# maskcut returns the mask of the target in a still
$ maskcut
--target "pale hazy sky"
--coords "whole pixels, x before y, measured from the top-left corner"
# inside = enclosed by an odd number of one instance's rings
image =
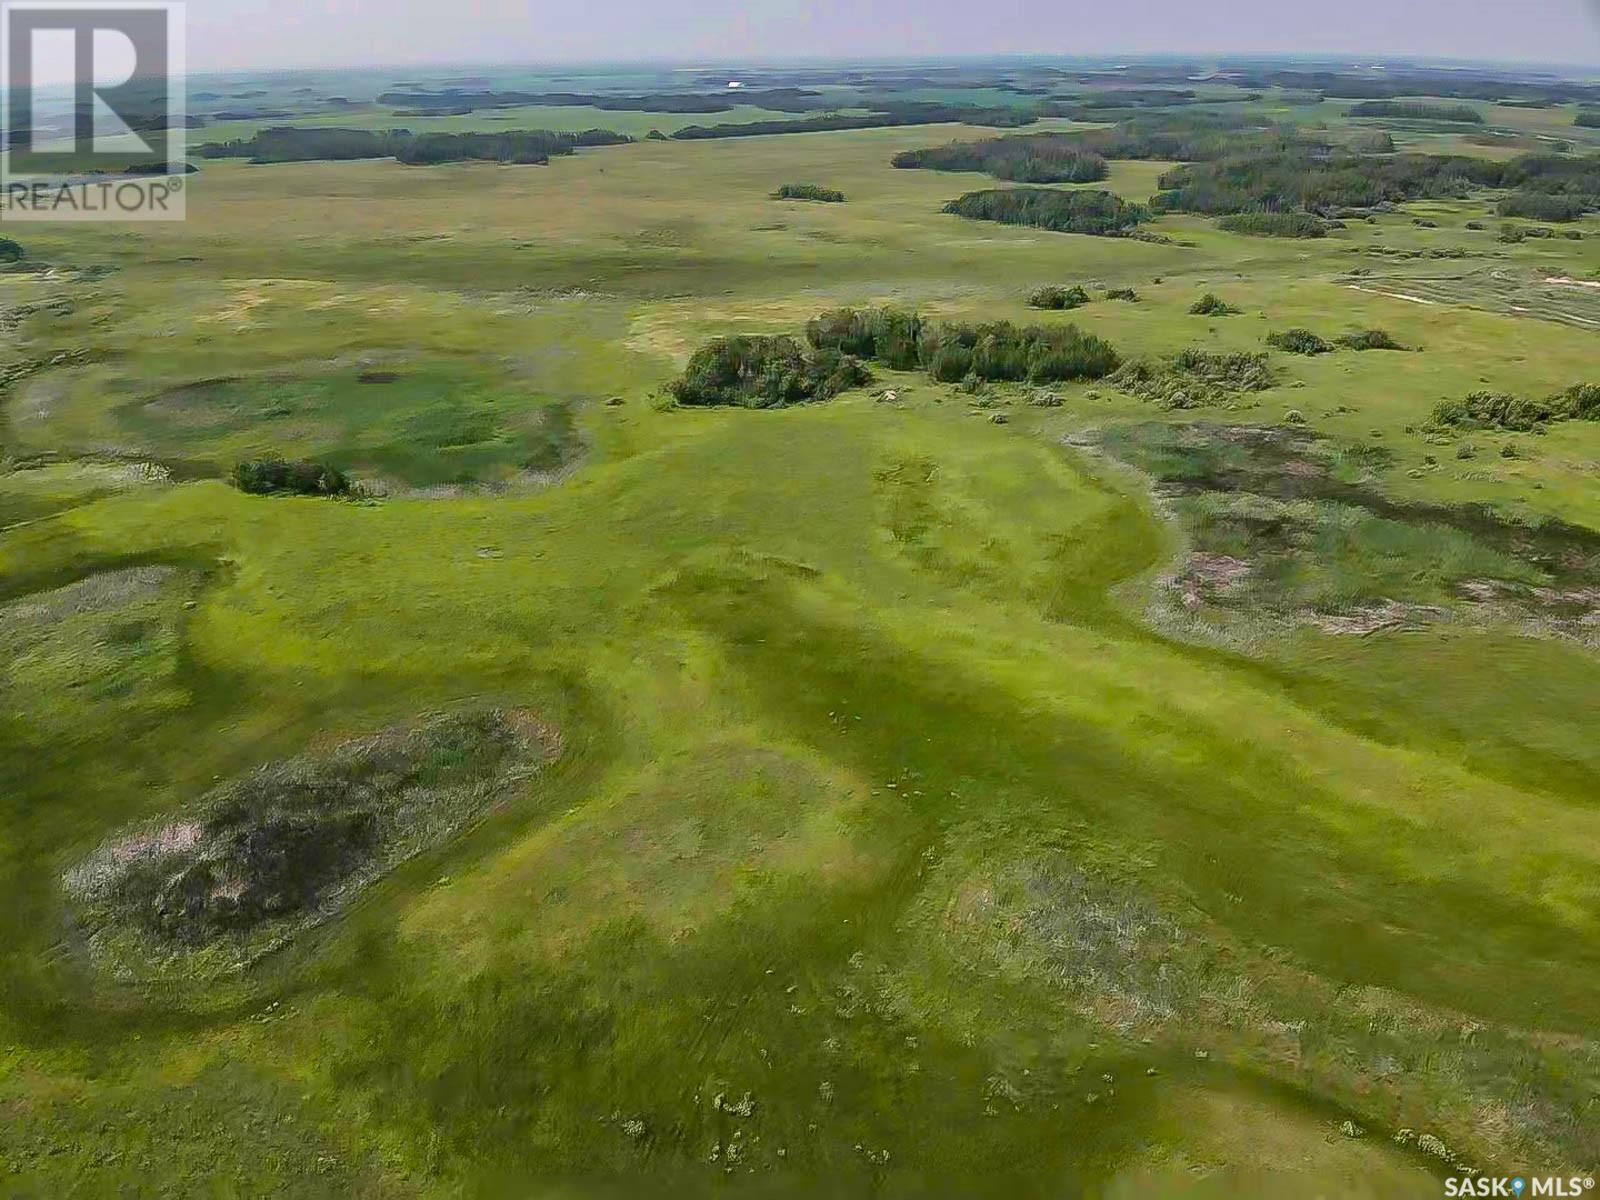
[[[694,3],[639,0],[188,0],[190,71],[306,66],[839,57],[853,58],[998,54],[1215,53],[1253,51],[1374,56],[1380,54],[1600,64],[1600,0],[986,0],[698,0]]]

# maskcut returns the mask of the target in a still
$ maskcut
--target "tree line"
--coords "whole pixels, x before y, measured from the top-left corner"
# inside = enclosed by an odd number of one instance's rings
[[[244,158],[258,164],[309,161],[393,158],[405,164],[424,165],[462,161],[487,161],[518,164],[544,164],[554,156],[570,155],[580,147],[622,144],[633,140],[625,135],[601,129],[572,133],[545,130],[417,134],[405,129],[382,131],[336,128],[282,126],[263,129],[250,138],[202,145],[195,153],[207,159]]]
[[[1478,124],[1485,124],[1485,117],[1476,109],[1464,104],[1446,105],[1394,100],[1374,100],[1355,104],[1350,107],[1347,115],[1360,118],[1369,117],[1382,117]]]

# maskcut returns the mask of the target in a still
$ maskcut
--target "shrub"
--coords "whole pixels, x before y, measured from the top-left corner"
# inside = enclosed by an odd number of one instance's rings
[[[1517,431],[1528,431],[1546,424],[1562,415],[1556,406],[1550,403],[1501,392],[1478,391],[1462,399],[1441,401],[1433,410],[1432,423],[1439,426],[1474,428],[1494,428]]]
[[[1066,287],[1054,285],[1047,285],[1036,290],[1028,297],[1028,303],[1032,308],[1051,310],[1064,310],[1076,308],[1090,302],[1090,295],[1080,286]]]
[[[1552,398],[1552,403],[1558,413],[1567,419],[1595,420],[1600,421],[1600,384],[1576,384]]]
[[[21,244],[12,239],[0,237],[0,263],[10,264],[21,261],[25,256],[25,250]]]
[[[1574,118],[1573,124],[1580,127],[1595,128],[1600,128],[1600,109],[1585,109],[1579,111]]]
[[[829,203],[841,203],[845,201],[845,195],[840,191],[812,184],[783,184],[773,194],[773,199],[802,200]]]
[[[1223,316],[1234,315],[1240,312],[1238,308],[1227,303],[1212,293],[1206,293],[1190,307],[1189,311],[1191,315],[1214,316]]]
[[[831,348],[809,348],[793,337],[737,335],[713,340],[695,352],[681,377],[669,386],[679,404],[690,406],[734,405],[753,408],[777,408],[811,401],[826,400],[870,380],[870,374],[859,359]]]
[[[1319,238],[1327,236],[1327,225],[1319,218],[1306,212],[1248,212],[1225,216],[1217,224],[1225,231],[1251,236],[1263,236],[1297,238]]]
[[[1168,363],[1142,361],[1126,364],[1111,377],[1111,382],[1125,391],[1169,409],[1188,409],[1227,402],[1241,393],[1266,390],[1275,384],[1271,367],[1265,353],[1242,353],[1220,354],[1191,348],[1181,352]]]
[[[1099,235],[1115,235],[1127,232],[1150,218],[1150,212],[1144,206],[1127,202],[1105,191],[1062,191],[1046,188],[1010,188],[969,193],[945,205],[943,212],[971,219],[1030,226],[1058,232]]]
[[[1268,345],[1285,352],[1306,355],[1317,355],[1329,352],[1335,348],[1333,344],[1307,329],[1297,327],[1269,334],[1266,340]]]
[[[1405,348],[1386,331],[1378,328],[1374,328],[1343,335],[1336,340],[1339,345],[1358,351],[1381,350],[1404,350]]]
[[[1139,302],[1140,298],[1134,288],[1113,288],[1106,291],[1105,295],[1108,300],[1122,301],[1133,303]]]
[[[340,496],[349,494],[353,483],[346,474],[334,467],[310,461],[291,461],[278,458],[264,458],[238,463],[232,473],[232,481],[239,490],[254,495],[290,494],[295,495]]]

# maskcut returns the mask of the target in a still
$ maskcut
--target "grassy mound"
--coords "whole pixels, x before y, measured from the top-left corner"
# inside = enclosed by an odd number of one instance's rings
[[[201,799],[192,811],[169,823],[116,836],[69,873],[65,882],[96,959],[122,977],[161,973],[174,963],[203,975],[236,970],[341,908],[360,890],[409,857],[440,844],[523,785],[557,752],[557,736],[525,714],[494,709],[444,715],[339,745],[330,752],[269,764]]]

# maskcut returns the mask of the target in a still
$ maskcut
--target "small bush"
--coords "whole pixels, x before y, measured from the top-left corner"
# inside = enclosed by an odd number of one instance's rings
[[[1055,285],[1047,285],[1036,290],[1028,297],[1028,305],[1034,308],[1049,310],[1065,310],[1079,307],[1090,302],[1090,295],[1080,286],[1066,287]]]
[[[25,250],[21,244],[10,238],[0,238],[0,263],[9,264],[21,261],[25,256]]]
[[[1264,236],[1306,239],[1326,237],[1328,231],[1326,223],[1312,214],[1303,212],[1246,212],[1223,217],[1218,222],[1219,228],[1229,232],[1251,236]]]
[[[1492,428],[1527,432],[1559,418],[1559,410],[1550,403],[1501,392],[1480,391],[1469,394],[1465,399],[1441,401],[1433,410],[1432,421],[1434,425],[1462,428]]]
[[[774,199],[799,200],[829,203],[844,203],[846,198],[842,191],[811,184],[783,184],[773,194]]]
[[[1312,356],[1330,352],[1335,349],[1334,345],[1313,332],[1303,328],[1298,327],[1269,334],[1266,340],[1268,345],[1283,352]]]
[[[232,474],[232,482],[242,492],[257,495],[296,495],[341,496],[349,494],[353,484],[348,476],[337,468],[310,461],[292,461],[276,458],[244,461],[235,467]]]
[[[1139,302],[1141,296],[1132,288],[1113,288],[1106,291],[1105,295],[1107,300],[1121,301],[1133,303]]]
[[[1191,315],[1214,316],[1225,316],[1238,314],[1241,310],[1227,303],[1214,294],[1206,293],[1190,307],[1189,311]]]
[[[1386,330],[1374,328],[1344,335],[1336,339],[1339,345],[1358,351],[1381,350],[1405,350],[1404,346],[1394,339]]]

